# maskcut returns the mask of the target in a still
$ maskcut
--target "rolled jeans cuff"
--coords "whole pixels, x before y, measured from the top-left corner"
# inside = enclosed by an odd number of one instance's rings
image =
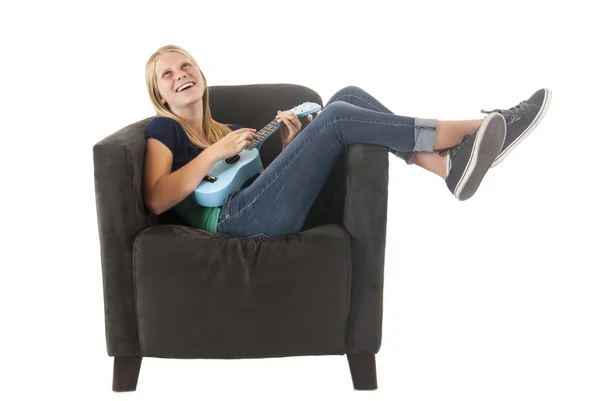
[[[415,146],[413,152],[433,152],[435,139],[437,130],[437,119],[429,119],[415,118],[415,126],[414,130]]]

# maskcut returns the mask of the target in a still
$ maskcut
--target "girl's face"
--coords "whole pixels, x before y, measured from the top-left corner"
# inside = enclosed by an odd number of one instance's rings
[[[157,57],[155,64],[155,70],[158,89],[161,96],[160,102],[164,104],[166,102],[169,106],[171,111],[177,114],[176,111],[187,107],[197,102],[201,101],[205,88],[203,79],[199,69],[185,56],[177,52],[169,52]]]

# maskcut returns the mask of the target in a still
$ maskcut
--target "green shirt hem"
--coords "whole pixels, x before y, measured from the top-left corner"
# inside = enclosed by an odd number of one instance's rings
[[[178,204],[173,207],[176,212],[189,226],[211,232],[217,232],[217,225],[221,210],[221,207],[204,207],[199,205],[192,199],[190,195]]]

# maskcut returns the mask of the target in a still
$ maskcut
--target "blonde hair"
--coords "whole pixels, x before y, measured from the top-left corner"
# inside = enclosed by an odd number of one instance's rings
[[[209,92],[207,83],[205,77],[194,58],[187,51],[180,47],[175,45],[168,45],[160,48],[154,53],[149,58],[146,65],[146,86],[153,106],[158,116],[167,117],[176,120],[183,128],[191,142],[199,147],[206,148],[219,140],[232,131],[227,125],[215,121],[212,117],[209,106]],[[158,89],[155,68],[156,58],[168,52],[178,52],[186,57],[199,69],[203,79],[205,88],[203,95],[203,130],[206,135],[206,142],[202,138],[186,120],[176,115],[169,109],[168,105],[163,105],[160,101],[161,97]]]

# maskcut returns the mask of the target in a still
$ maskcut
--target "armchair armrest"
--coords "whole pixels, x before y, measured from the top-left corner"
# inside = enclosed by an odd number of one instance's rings
[[[351,287],[351,302],[348,329],[347,348],[349,353],[370,353],[375,354],[379,351],[381,343],[384,266],[386,238],[389,167],[388,148],[367,144],[356,144],[348,147],[345,162],[345,195],[343,221],[343,226],[350,235],[351,241],[353,271]]]
[[[145,208],[141,186],[145,146],[144,127],[152,118],[148,118],[125,127],[95,144],[93,150],[95,189],[104,295],[106,340],[108,355],[125,355],[129,356],[140,355],[136,314],[134,302],[133,267],[133,245],[135,237],[141,230],[157,223],[157,217],[149,213]]]

